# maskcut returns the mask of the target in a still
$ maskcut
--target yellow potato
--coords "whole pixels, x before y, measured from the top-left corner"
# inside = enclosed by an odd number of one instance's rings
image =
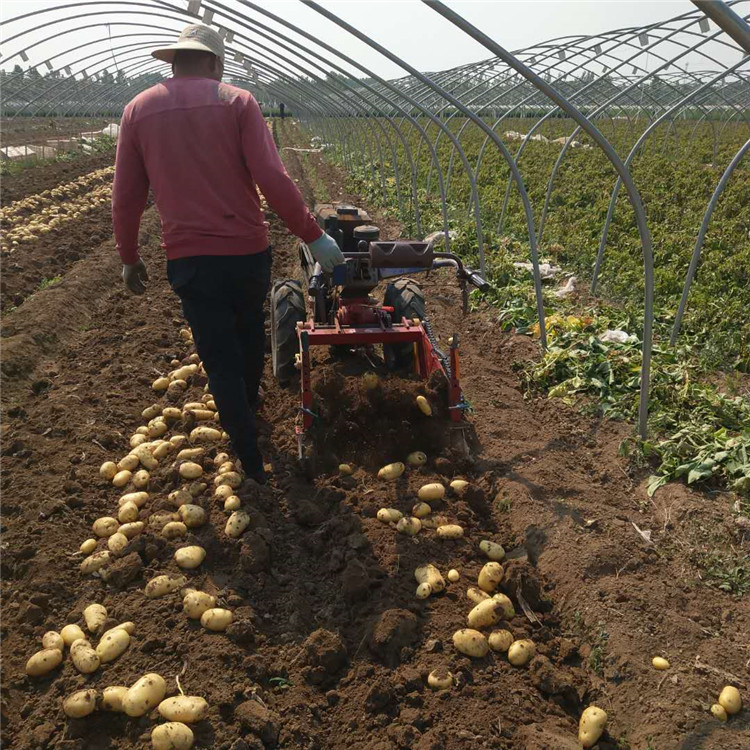
[[[205,549],[196,545],[179,548],[174,555],[175,561],[179,568],[188,569],[195,569],[202,563],[206,555]]]
[[[127,455],[118,462],[117,467],[121,471],[128,471],[132,472],[139,466],[140,462],[137,456],[132,453]]]
[[[118,502],[120,507],[130,502],[134,503],[139,508],[143,507],[149,498],[149,493],[142,491],[127,493],[120,498]]]
[[[413,506],[412,511],[412,516],[419,519],[425,518],[427,516],[433,511],[430,505],[424,502],[419,502]]]
[[[148,471],[144,470],[140,470],[133,475],[132,480],[133,485],[138,489],[144,488],[147,486],[150,479],[150,475]]]
[[[432,586],[428,583],[420,583],[416,590],[416,597],[419,599],[426,599],[433,593]]]
[[[92,527],[95,534],[99,537],[108,537],[117,532],[120,525],[116,518],[108,517],[100,517],[93,523]]]
[[[121,524],[129,523],[137,521],[139,518],[139,508],[134,502],[128,502],[122,505],[121,505],[118,511],[118,519]]]
[[[99,570],[109,563],[110,553],[108,550],[103,550],[95,553],[83,560],[78,569],[84,574],[90,574]]]
[[[145,525],[143,521],[135,521],[137,522],[127,523],[120,526],[118,533],[125,536],[129,540],[143,532]],[[118,536],[116,534],[112,536]],[[111,540],[114,537],[110,537]]]
[[[344,476],[349,476],[353,473],[353,469],[350,464],[343,463],[338,466],[339,475]]]
[[[187,442],[187,436],[182,434],[178,434],[170,437],[169,441],[174,447],[174,448],[178,449]]]
[[[169,378],[165,377],[160,377],[155,380],[152,384],[152,389],[158,392],[167,390],[170,384]]]
[[[116,487],[122,487],[126,486],[129,482],[132,475],[131,471],[127,470],[123,470],[118,472],[112,480],[112,484]]]
[[[221,474],[236,470],[235,464],[231,461],[227,461],[219,466],[218,473]],[[224,486],[226,485],[221,485]]]
[[[477,604],[469,613],[467,619],[467,623],[469,627],[474,629],[491,626],[497,623],[500,619],[503,606],[492,599],[488,599]]]
[[[99,658],[101,663],[107,663],[115,660],[127,649],[130,643],[130,635],[125,629],[119,628],[110,631],[103,636],[96,648],[96,652]]]
[[[579,724],[579,739],[584,749],[592,748],[602,735],[608,718],[606,712],[595,706],[589,706],[583,712]]]
[[[738,689],[733,686],[726,686],[722,689],[717,702],[723,707],[727,714],[732,715],[739,713],[742,707],[742,700]]]
[[[536,650],[535,644],[530,639],[521,639],[513,642],[509,648],[508,653],[508,661],[514,666],[524,666],[532,659],[535,654]]]
[[[88,674],[92,673],[98,669],[100,665],[100,660],[98,654],[91,646],[90,642],[85,639],[78,639],[71,645],[70,650],[71,658],[76,669],[83,674]]]
[[[99,472],[100,476],[106,480],[111,481],[117,473],[117,465],[111,461],[107,461],[100,466]]]
[[[515,615],[515,608],[511,600],[505,594],[497,593],[492,596],[492,600],[501,606],[502,613],[502,617],[507,620],[511,620]]]
[[[204,592],[198,591],[191,591],[185,595],[183,602],[183,610],[189,619],[200,619],[204,612],[215,607],[216,603],[216,598]]]
[[[456,479],[451,481],[449,486],[456,495],[462,495],[468,486],[470,484],[465,480],[460,479]]]
[[[670,664],[668,660],[662,657],[657,656],[652,658],[652,665],[655,669],[660,670],[666,670],[670,668]]]
[[[32,655],[27,662],[25,669],[27,675],[34,677],[42,676],[48,673],[58,666],[62,661],[63,657],[62,650],[57,648],[45,648]]]
[[[144,420],[149,421],[154,418],[162,414],[162,408],[159,404],[155,404],[148,407],[142,411],[141,415]]]
[[[227,472],[214,478],[214,484],[218,486],[221,485],[227,485],[235,489],[241,486],[242,482],[242,479],[239,473],[235,472]]]
[[[226,535],[232,538],[239,538],[249,525],[251,520],[249,515],[242,511],[236,511],[228,518],[225,528]]]
[[[171,492],[168,496],[168,500],[177,508],[185,504],[192,503],[193,497],[188,490],[182,488]]]
[[[155,459],[160,460],[164,458],[176,448],[171,442],[166,441],[155,447],[152,455]]]
[[[421,529],[421,522],[418,518],[410,517],[402,517],[397,523],[396,528],[398,532],[411,536],[415,536]]]
[[[112,686],[104,688],[102,695],[101,709],[116,712],[123,712],[123,701],[128,690],[128,687],[124,686]]]
[[[102,604],[94,603],[87,606],[83,611],[84,620],[89,631],[95,633],[98,631],[107,619],[107,610]]]
[[[61,635],[55,631],[47,631],[42,638],[42,643],[43,649],[57,649],[63,652],[65,645],[65,643]]]
[[[148,436],[148,427],[145,425],[141,425],[143,426],[140,426],[136,429],[135,434],[139,435]]]
[[[385,480],[392,481],[397,479],[404,473],[405,467],[402,462],[396,462],[387,465],[381,468],[378,473],[378,477]]]
[[[445,487],[439,483],[431,483],[422,486],[418,492],[418,499],[424,501],[434,501],[443,499],[445,494]]]
[[[443,690],[448,689],[453,686],[453,676],[451,672],[444,668],[439,668],[429,672],[427,679],[427,683],[429,687],[435,690]]]
[[[166,420],[178,420],[182,418],[182,414],[181,410],[175,407],[165,407],[161,412],[161,416]]]
[[[416,396],[416,403],[421,412],[427,416],[431,416],[433,411],[429,402],[423,395]]]
[[[158,466],[158,462],[152,454],[152,449],[156,449],[153,445],[148,443],[144,443],[136,447],[131,453],[138,458],[140,464],[147,470],[153,470]]]
[[[233,617],[231,610],[219,608],[212,608],[207,610],[201,615],[200,622],[202,626],[211,631],[224,631],[232,623]]]
[[[426,454],[420,451],[416,451],[409,454],[407,458],[407,463],[411,466],[416,467],[420,467],[426,464],[427,460]]]
[[[501,561],[505,556],[505,551],[502,545],[488,540],[480,542],[479,548],[491,561]]]
[[[64,699],[62,704],[65,715],[71,718],[82,718],[89,715],[96,709],[98,701],[98,692],[93,689],[87,689],[78,691]]]
[[[446,585],[444,580],[438,568],[432,564],[428,563],[415,569],[414,574],[416,580],[419,584],[426,583],[430,585],[433,592],[438,593],[444,590]]]
[[[189,437],[191,442],[213,442],[221,439],[221,431],[211,427],[203,426],[199,426],[192,430]],[[208,418],[213,418],[213,412],[207,411],[202,413],[212,415]],[[198,414],[198,412],[193,412],[194,416]]]
[[[91,554],[96,548],[97,544],[97,539],[87,539],[79,546],[79,551],[87,555]]]
[[[493,651],[506,653],[508,651],[514,640],[513,636],[508,630],[495,630],[488,636],[488,642],[490,647]]]
[[[161,535],[168,539],[175,539],[184,537],[187,533],[187,527],[184,523],[176,521],[170,521],[161,529]]]
[[[229,454],[222,452],[217,454],[213,460],[214,466],[218,467],[223,464],[230,460]]]
[[[168,698],[164,700],[159,704],[158,711],[162,717],[168,721],[174,721],[186,723],[186,724],[198,722],[205,718],[208,712],[208,704],[204,698],[197,696],[180,695]]]
[[[177,455],[176,458],[177,461],[190,460],[202,457],[205,453],[205,449],[200,447],[196,448],[189,448],[181,449]]]
[[[478,631],[471,629],[462,629],[455,632],[453,636],[453,644],[458,651],[463,654],[473,658],[481,658],[487,655],[489,647],[486,637]]]
[[[159,575],[149,581],[146,585],[144,591],[147,598],[158,598],[166,595],[180,588],[185,585],[187,579],[183,576],[176,578],[172,578],[168,575]]]
[[[192,730],[186,724],[178,722],[168,722],[157,726],[153,730],[151,736],[153,750],[188,750],[193,747],[194,737]]]
[[[179,468],[179,473],[183,478],[190,479],[195,479],[203,475],[203,467],[199,464],[189,461],[188,462],[182,463]]]
[[[178,511],[179,517],[188,528],[195,528],[203,525],[206,521],[206,514],[203,508],[200,506],[192,504],[185,504],[180,507]]]
[[[214,493],[214,497],[221,499],[226,499],[234,494],[235,490],[227,484],[216,486]]]
[[[178,513],[167,511],[158,511],[151,514],[148,518],[148,522],[149,530],[153,533],[160,532],[164,525],[170,522],[181,519]]]
[[[491,593],[496,590],[503,578],[503,568],[499,563],[494,561],[486,564],[482,569],[478,577],[478,587],[486,592]]]
[[[713,716],[720,721],[725,722],[728,720],[728,715],[725,709],[721,705],[717,703],[712,705],[710,710]]]
[[[376,388],[379,384],[379,379],[376,373],[372,372],[365,372],[362,377],[363,384],[366,390],[372,390]]]
[[[136,448],[142,445],[147,443],[148,438],[145,434],[137,433],[132,435],[129,441],[130,448]]]
[[[235,495],[231,495],[225,499],[224,506],[224,510],[232,512],[241,509],[241,501],[239,497]]]
[[[445,539],[458,539],[463,537],[464,531],[460,525],[454,524],[446,524],[437,527],[436,532],[438,537]]]
[[[403,518],[403,514],[398,509],[392,508],[381,508],[377,514],[377,519],[384,523],[396,523]]]
[[[69,647],[77,640],[81,639],[85,639],[85,632],[76,624],[70,624],[63,627],[60,633],[65,645]]]
[[[148,435],[153,438],[163,436],[168,430],[168,426],[165,420],[160,417],[158,417],[148,423]]]
[[[458,570],[454,569],[450,569],[447,574],[447,577],[450,582],[457,582],[460,578],[460,574]]]
[[[123,711],[130,717],[139,717],[148,713],[162,701],[166,692],[166,684],[163,678],[155,673],[150,673],[143,676],[129,688],[122,702]]]

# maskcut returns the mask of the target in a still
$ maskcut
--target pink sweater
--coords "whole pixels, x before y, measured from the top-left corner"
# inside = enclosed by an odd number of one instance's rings
[[[268,235],[257,189],[290,230],[307,243],[317,239],[322,233],[285,168],[257,103],[250,92],[206,78],[189,77],[168,79],[139,94],[125,107],[119,132],[112,200],[113,227],[118,251],[125,265],[138,261],[138,231],[150,184],[161,219],[163,244],[169,259],[200,255],[238,255],[259,253],[268,246]]]

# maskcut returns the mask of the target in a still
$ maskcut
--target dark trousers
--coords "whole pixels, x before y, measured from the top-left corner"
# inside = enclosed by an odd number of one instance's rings
[[[192,331],[197,351],[208,375],[210,388],[219,411],[221,424],[230,437],[233,450],[241,461],[246,475],[262,471],[263,461],[257,446],[257,434],[254,415],[256,398],[264,364],[265,340],[263,306],[270,287],[271,248],[259,254],[236,256],[199,256],[167,261],[167,273],[171,287],[181,299],[183,311]]]

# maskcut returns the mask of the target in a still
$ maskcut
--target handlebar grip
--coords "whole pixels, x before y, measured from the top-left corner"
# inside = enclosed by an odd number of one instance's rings
[[[469,271],[467,276],[469,283],[478,288],[481,292],[485,293],[489,291],[491,288],[490,284],[482,277],[478,273],[471,271]]]

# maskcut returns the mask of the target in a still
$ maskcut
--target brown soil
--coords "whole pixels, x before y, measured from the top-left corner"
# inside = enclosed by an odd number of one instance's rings
[[[151,210],[144,223],[144,255],[153,279],[144,298],[132,298],[122,290],[111,241],[93,248],[68,271],[62,284],[40,292],[5,320],[15,332],[3,345],[3,746],[16,749],[105,750],[145,747],[156,717],[133,719],[100,711],[81,721],[64,718],[60,700],[76,689],[130,683],[147,671],[160,672],[175,695],[177,674],[186,693],[203,695],[211,705],[208,719],[194,726],[197,747],[230,750],[270,747],[301,748],[573,750],[581,708],[593,702],[609,712],[608,732],[598,748],[739,750],[750,745],[748,709],[724,725],[707,712],[722,686],[732,681],[748,696],[746,636],[750,629],[747,603],[704,585],[679,542],[700,525],[729,540],[732,534],[724,502],[673,485],[650,500],[616,449],[629,427],[585,418],[553,401],[524,399],[514,365],[538,352],[530,339],[499,333],[491,309],[461,317],[457,285],[445,272],[426,281],[429,314],[442,337],[461,333],[463,381],[479,446],[470,467],[445,448],[446,421],[424,417],[411,403],[422,384],[383,377],[382,393],[364,395],[356,373],[371,366],[331,360],[326,352],[316,353],[314,382],[324,422],[320,441],[325,468],[344,458],[359,467],[351,478],[324,473],[310,486],[298,472],[294,456],[297,394],[265,376],[264,445],[273,466],[273,482],[244,500],[253,524],[239,542],[224,535],[225,514],[208,493],[200,499],[211,520],[187,538],[208,550],[204,564],[187,578],[234,611],[235,622],[227,634],[210,634],[183,615],[178,595],[148,601],[142,594],[144,583],[157,574],[178,572],[171,557],[178,544],[144,533],[110,567],[109,582],[79,574],[77,549],[97,517],[114,513],[119,493],[97,475],[101,462],[124,455],[143,408],[156,399],[149,384],[192,350],[177,334],[184,321],[166,281],[156,217]],[[456,654],[450,639],[471,608],[463,592],[484,564],[476,544],[489,536],[509,549],[504,588],[520,613],[507,625],[517,637],[533,637],[539,653],[527,668],[515,669],[500,655],[474,661]],[[23,664],[40,646],[42,633],[81,620],[81,609],[95,600],[107,606],[111,621],[134,620],[137,632],[126,654],[87,677],[77,673],[68,659],[47,678],[26,678]],[[385,504],[409,511],[421,483],[448,480],[461,471],[472,485],[463,498],[449,496],[434,510],[465,527],[465,539],[441,543],[430,530],[407,538],[373,518]],[[285,152],[289,169],[309,201],[342,198],[342,174],[311,156],[314,181],[293,152]],[[463,578],[438,597],[417,601],[413,569],[425,561],[460,570]],[[407,449],[429,451],[430,464],[392,484],[376,479],[372,467],[385,458],[400,461]],[[276,278],[295,276],[295,242],[272,217]],[[142,515],[164,508],[175,478],[168,469],[157,469],[151,479],[152,500]],[[427,671],[448,666],[458,683],[451,691],[436,694],[424,686]],[[671,659],[671,671],[655,672],[649,662],[658,653]],[[287,123],[280,134],[285,143],[298,144],[299,134]],[[387,237],[399,227],[371,211]],[[654,534],[650,546],[635,532],[632,522]],[[538,623],[522,613],[521,597]],[[202,395],[193,385],[187,399]]]
[[[117,122],[117,118],[56,118],[34,117],[5,117],[0,119],[0,146],[39,143],[45,143],[47,139],[78,135],[82,132],[86,132],[103,129],[108,124]]]

